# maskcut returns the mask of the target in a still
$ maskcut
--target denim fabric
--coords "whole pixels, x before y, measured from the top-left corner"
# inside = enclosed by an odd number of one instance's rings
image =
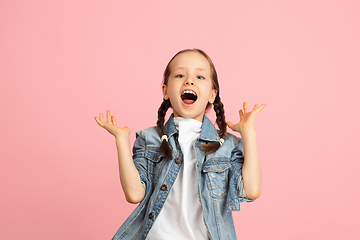
[[[203,151],[198,148],[197,144],[204,144],[216,142],[220,141],[217,131],[214,126],[208,118],[204,116],[200,137],[196,140],[195,147],[197,159],[198,187],[199,200],[202,204],[204,216],[204,222],[207,228],[209,238],[213,240],[217,239],[228,240],[236,239],[236,235],[232,215],[232,211],[240,211],[240,202],[249,201],[253,201],[246,197],[243,186],[242,173],[242,168],[244,159],[243,154],[243,147],[241,139],[233,135],[228,133],[222,146],[215,152],[205,156]],[[170,161],[159,154],[159,149],[161,142],[157,128],[153,127],[140,131],[136,133],[137,137],[133,149],[133,157],[134,163],[139,172],[141,180],[145,183],[146,191],[145,197],[116,233],[112,240],[126,239],[139,240],[144,240],[157,217],[162,207],[177,176],[183,160],[182,152],[177,137],[178,134],[174,122],[172,114],[164,127],[168,137],[168,142],[172,151],[173,157]],[[160,188],[165,184],[168,188]],[[174,224],[176,224],[176,216],[174,216]],[[174,161],[179,158],[181,162]]]

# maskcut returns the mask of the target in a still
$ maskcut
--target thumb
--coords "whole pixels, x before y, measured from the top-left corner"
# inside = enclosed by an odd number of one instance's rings
[[[233,128],[234,124],[231,122],[226,122],[229,127],[233,130]]]
[[[131,131],[129,127],[127,126],[125,126],[125,128],[128,134],[130,135]]]
[[[100,121],[98,117],[94,117],[95,120],[99,126],[103,127],[103,123]]]

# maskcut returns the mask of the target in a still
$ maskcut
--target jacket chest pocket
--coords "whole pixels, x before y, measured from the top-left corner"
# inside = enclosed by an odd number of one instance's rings
[[[226,195],[228,188],[228,176],[229,168],[231,167],[230,160],[231,159],[225,158],[210,158],[212,159],[208,159],[208,160],[203,168],[203,172],[205,173],[206,177],[207,184],[212,197],[217,198],[222,198]]]
[[[147,146],[145,152],[145,157],[147,158],[148,162],[148,170],[147,168],[148,178],[150,179],[155,183],[157,182],[160,175],[163,167],[164,167],[166,160],[163,156],[159,155],[159,149],[155,147],[149,146]]]

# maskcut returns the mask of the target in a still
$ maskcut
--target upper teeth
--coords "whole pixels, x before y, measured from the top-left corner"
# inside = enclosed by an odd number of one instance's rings
[[[196,93],[194,91],[190,90],[186,90],[181,94],[183,95],[187,93],[192,94],[196,96]]]

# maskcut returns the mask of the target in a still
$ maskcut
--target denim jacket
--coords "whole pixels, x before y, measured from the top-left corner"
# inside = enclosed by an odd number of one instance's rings
[[[213,240],[217,239],[228,240],[236,239],[236,235],[232,215],[232,211],[240,211],[240,202],[249,201],[253,201],[246,197],[243,186],[242,173],[242,169],[244,158],[242,140],[228,133],[222,146],[215,152],[205,156],[203,151],[199,149],[197,145],[218,142],[220,139],[214,126],[208,118],[204,115],[200,137],[196,140],[195,149],[197,158],[198,196],[203,208],[204,222],[207,228],[209,238]],[[142,182],[145,183],[146,191],[144,198],[115,234],[113,240],[127,239],[138,240],[144,240],[153,224],[157,218],[168,195],[174,183],[183,161],[183,155],[177,138],[178,134],[174,124],[173,115],[171,115],[165,126],[164,130],[167,134],[169,146],[172,150],[172,159],[167,159],[159,153],[159,149],[161,141],[157,127],[152,127],[135,133],[137,137],[133,149],[133,157],[134,163],[138,171]],[[176,224],[176,218],[173,223]]]

